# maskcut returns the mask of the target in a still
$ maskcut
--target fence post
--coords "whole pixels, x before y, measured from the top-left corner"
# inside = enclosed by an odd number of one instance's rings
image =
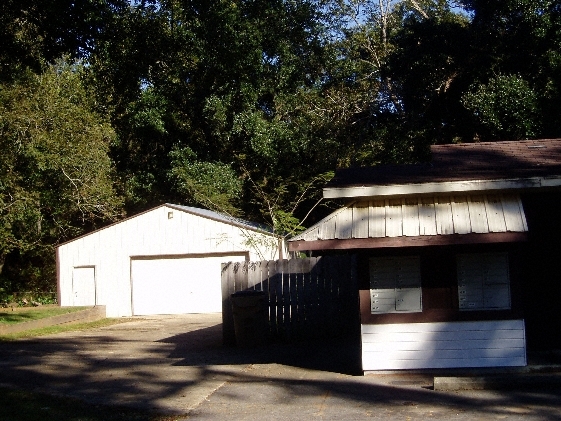
[[[223,341],[224,345],[235,345],[235,334],[233,316],[230,297],[233,292],[234,294],[234,263],[231,262],[221,264],[222,310],[222,319]]]

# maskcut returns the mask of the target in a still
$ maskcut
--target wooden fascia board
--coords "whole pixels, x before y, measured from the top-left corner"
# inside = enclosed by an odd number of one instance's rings
[[[318,250],[339,250],[360,249],[383,248],[437,246],[467,244],[506,243],[527,241],[528,236],[527,232],[506,232],[504,233],[494,233],[476,234],[478,233],[407,237],[403,236],[397,237],[367,238],[357,239],[335,239],[331,240],[297,241],[289,242],[289,251],[301,251],[299,252]]]
[[[561,186],[561,176],[554,176],[550,177],[540,177],[509,179],[487,180],[474,180],[443,182],[399,184],[391,185],[369,186],[337,187],[323,189],[323,197],[327,199],[348,198],[355,198],[396,197],[417,195],[434,194],[438,195],[447,194],[453,194],[473,192],[509,190],[519,190],[550,187],[557,187]]]

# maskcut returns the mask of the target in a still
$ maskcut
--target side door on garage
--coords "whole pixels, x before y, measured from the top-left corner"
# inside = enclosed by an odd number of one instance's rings
[[[72,306],[92,306],[96,305],[96,293],[95,270],[95,266],[82,266],[78,267],[74,267],[72,274]]]

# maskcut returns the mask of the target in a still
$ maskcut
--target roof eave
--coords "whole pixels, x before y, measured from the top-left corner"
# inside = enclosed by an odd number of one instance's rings
[[[561,187],[561,176],[555,175],[556,176],[520,178],[487,180],[471,180],[436,182],[383,185],[373,185],[338,187],[327,187],[323,189],[323,196],[325,199],[354,198],[385,198],[424,195],[470,193],[468,192],[511,190],[521,190],[541,188]]]

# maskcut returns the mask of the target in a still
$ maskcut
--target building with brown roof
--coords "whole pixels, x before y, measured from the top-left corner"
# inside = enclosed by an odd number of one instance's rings
[[[289,241],[290,250],[315,254],[356,253],[360,301],[363,370],[423,368],[517,366],[525,365],[527,349],[561,348],[561,340],[555,333],[561,326],[561,316],[558,310],[561,293],[561,274],[559,267],[561,224],[561,139],[443,145],[432,146],[432,160],[428,163],[339,170],[324,189],[324,198],[347,200],[346,205]]]

